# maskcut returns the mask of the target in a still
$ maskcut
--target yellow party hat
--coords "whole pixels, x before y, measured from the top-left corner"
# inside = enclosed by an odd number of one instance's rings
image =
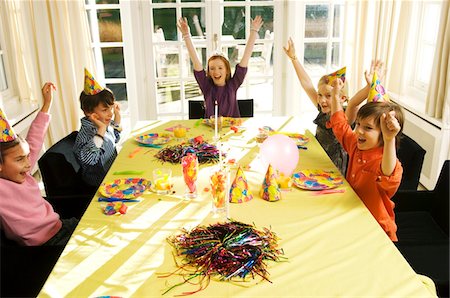
[[[346,68],[347,67],[344,67],[332,73],[327,75],[328,81],[328,85],[331,85],[334,80],[338,78],[339,78],[343,81],[341,82],[345,82]]]
[[[0,143],[9,142],[15,140],[17,137],[14,131],[10,125],[5,114],[4,113],[0,107],[0,126],[1,136]]]
[[[375,71],[372,81],[371,86],[368,97],[367,102],[388,102],[390,101],[389,97],[377,76],[377,74]]]
[[[230,196],[229,201],[232,203],[241,203],[250,201],[253,197],[253,196],[248,187],[248,183],[244,174],[243,170],[239,167],[236,173],[236,176],[231,186],[230,191]]]
[[[276,178],[276,174],[271,164],[269,164],[269,166],[265,176],[260,192],[260,196],[265,200],[272,202],[279,201],[281,198],[281,194]]]
[[[93,75],[85,68],[85,75],[84,92],[89,95],[95,95],[104,90],[104,88],[100,86],[98,82],[94,79]]]

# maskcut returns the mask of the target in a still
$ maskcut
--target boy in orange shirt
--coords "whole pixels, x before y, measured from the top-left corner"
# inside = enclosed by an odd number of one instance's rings
[[[368,103],[361,107],[357,114],[354,132],[350,127],[340,103],[339,93],[343,86],[343,82],[339,79],[333,82],[331,116],[330,121],[334,134],[347,152],[349,157],[349,161],[346,178],[349,183],[381,226],[393,242],[398,240],[396,235],[397,227],[395,223],[394,204],[391,199],[400,185],[403,169],[396,155],[396,146],[402,130],[404,119],[402,110],[397,104],[390,102],[383,88],[379,83],[375,74],[372,83],[372,88],[369,94]]]

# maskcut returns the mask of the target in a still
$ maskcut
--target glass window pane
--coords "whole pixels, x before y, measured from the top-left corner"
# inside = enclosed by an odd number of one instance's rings
[[[184,2],[204,2],[204,0],[181,0],[182,4]]]
[[[224,0],[224,2],[241,2],[246,0]]]
[[[180,76],[179,65],[179,58],[178,47],[161,45],[155,45],[154,50],[155,48],[155,57],[157,77],[176,77]],[[189,58],[188,56],[185,57]]]
[[[337,70],[338,67],[340,67],[340,43],[336,42],[333,42],[332,46],[331,61],[331,68]]]
[[[102,42],[122,42],[122,36],[120,14],[120,9],[110,9],[106,10],[102,9],[97,12],[99,30],[100,40]]]
[[[441,4],[425,4],[423,23],[422,32],[423,37],[425,42],[432,43],[436,43],[437,34],[438,34],[440,16]]]
[[[273,6],[260,6],[256,7],[251,7],[251,17],[253,18],[259,14],[262,18],[264,23],[263,24],[259,32],[259,38],[265,38],[266,31],[273,32],[273,20],[274,10]]]
[[[315,75],[321,75],[325,74],[326,70],[326,61],[327,43],[305,43],[304,54],[304,64],[307,71]]]
[[[249,70],[248,70],[250,74],[255,76],[262,75],[272,75],[273,63],[272,55],[273,49],[273,41],[271,42],[263,43],[259,43],[255,44],[252,55],[249,61]]]
[[[174,3],[177,1],[175,0],[152,0],[153,3]]]
[[[110,89],[113,93],[115,97],[116,101],[127,101],[127,93],[126,84],[124,83],[119,83],[117,84],[106,84],[106,87]]]
[[[224,7],[224,22],[222,25],[222,35],[233,36],[234,39],[245,39],[245,7]]]
[[[434,56],[435,48],[434,46],[423,45],[422,48],[422,54],[418,57],[420,57],[417,62],[417,69],[421,71],[416,71],[417,79],[418,80],[423,83],[428,84],[430,79]]]
[[[341,19],[342,5],[335,5],[334,10],[333,29],[333,37],[340,37],[341,33],[340,31],[341,27]]]
[[[119,4],[119,0],[96,0],[96,4]]]
[[[160,9],[153,9],[154,30],[161,28],[163,31],[165,40],[177,40],[176,14],[175,8],[162,8]]]
[[[0,87],[0,91],[3,91],[7,89],[8,88],[8,84],[7,83],[5,70],[3,58],[3,55],[0,55]]]
[[[102,48],[102,54],[105,74],[105,78],[125,78],[125,72],[124,61],[123,48],[118,47],[116,48]]]
[[[157,107],[158,113],[174,113],[181,112],[180,89],[180,85],[179,81],[167,81],[163,82],[157,82]]]
[[[182,61],[183,75],[184,76],[192,76],[193,74],[193,64],[190,58],[187,50],[185,46],[183,46],[183,53],[184,61]],[[207,58],[206,55],[206,48],[202,47],[196,47],[197,55],[202,63],[202,65],[206,65]]]
[[[306,5],[305,22],[305,37],[327,37],[328,29],[328,5]]]
[[[205,29],[204,22],[205,21],[204,10],[203,8],[183,8],[182,11],[182,16],[187,18],[188,24],[190,28],[191,35],[194,37],[198,36],[199,37],[204,38]]]
[[[194,99],[203,99],[203,96],[197,82],[195,80],[191,80],[184,83],[185,93],[185,97],[187,100]]]
[[[251,94],[254,100],[254,111],[273,111],[273,102],[272,98],[273,90],[273,79],[260,79],[258,80],[251,80],[249,83],[249,94]],[[237,98],[240,99],[246,98],[244,93],[245,89],[243,88],[239,88]]]

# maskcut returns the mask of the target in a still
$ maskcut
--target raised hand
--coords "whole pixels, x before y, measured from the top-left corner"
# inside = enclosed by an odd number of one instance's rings
[[[395,111],[391,111],[387,114],[388,115],[384,114],[380,118],[380,125],[383,136],[383,139],[385,142],[390,141],[396,137],[396,136],[399,132],[401,128],[399,123],[396,117],[394,116],[396,115]]]
[[[292,40],[292,38],[289,38],[288,42],[287,47],[283,47],[284,51],[288,57],[292,60],[294,60],[296,59],[296,55],[294,43]]]
[[[384,68],[384,63],[380,60],[372,60],[371,65],[370,71],[368,74],[367,70],[364,72],[366,81],[368,85],[371,85],[374,73],[376,72],[379,80],[382,81],[383,81],[387,71],[385,67]]]
[[[188,35],[190,34],[189,27],[186,17],[180,17],[177,23],[177,26],[184,37],[184,35]]]
[[[118,124],[120,124],[121,120],[121,108],[119,103],[117,102],[115,102],[114,105],[113,110],[114,108],[114,122]]]
[[[262,16],[258,15],[251,21],[251,30],[257,32],[258,32],[263,24]]]
[[[50,109],[53,98],[53,92],[51,92],[56,90],[56,89],[55,85],[51,82],[46,82],[42,88],[43,101],[43,105],[41,109],[42,112],[48,112],[49,108]]]

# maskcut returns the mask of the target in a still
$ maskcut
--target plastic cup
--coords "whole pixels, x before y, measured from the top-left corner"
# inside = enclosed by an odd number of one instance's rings
[[[161,194],[167,194],[171,191],[172,185],[171,180],[172,172],[170,169],[166,168],[158,168],[153,170],[153,189],[156,193]]]

